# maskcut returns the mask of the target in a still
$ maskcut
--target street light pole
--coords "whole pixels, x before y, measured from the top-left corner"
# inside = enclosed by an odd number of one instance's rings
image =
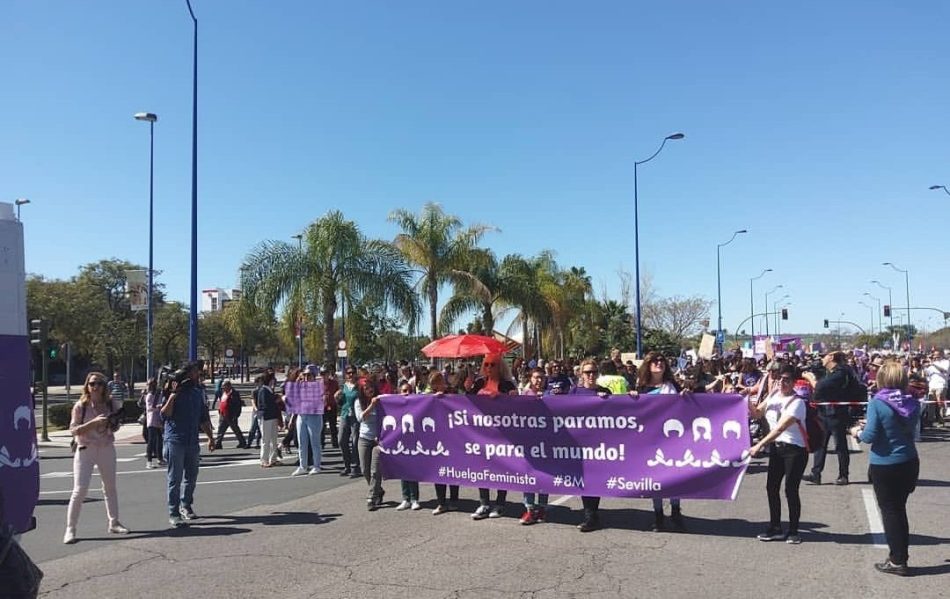
[[[771,267],[763,270],[759,276],[750,278],[750,317],[751,335],[753,350],[755,345],[754,316],[754,305],[753,282],[765,276],[768,272],[772,272]]]
[[[777,313],[779,303],[790,297],[790,295],[786,294],[783,297],[778,299],[773,302],[773,312],[775,319],[775,331],[777,335],[780,334],[778,312]],[[768,318],[768,315],[765,317]]]
[[[867,292],[864,292],[863,295],[877,302],[878,329],[878,334],[883,333],[883,329],[881,313],[881,306],[880,299],[874,296]],[[873,326],[873,319],[872,324]]]
[[[304,331],[302,318],[298,317],[297,324],[298,355],[298,368],[303,368],[303,341]],[[297,234],[292,236],[292,238],[296,239],[298,243],[298,252],[302,251],[302,240],[303,234]]]
[[[764,299],[766,313],[765,316],[765,324],[766,336],[769,336],[769,330],[768,297],[773,293],[778,290],[783,288],[783,284],[779,284],[770,291],[765,293],[765,301]]]
[[[22,205],[29,204],[31,201],[25,198],[19,198],[14,201],[17,208],[17,221],[21,223],[20,210]]]
[[[133,115],[136,120],[148,122],[150,130],[149,190],[149,236],[148,247],[147,320],[146,333],[147,337],[146,360],[146,381],[153,376],[153,272],[153,219],[154,143],[154,124],[157,120],[156,114],[144,112]]]
[[[862,301],[857,302],[863,306],[868,308],[870,312],[871,321],[870,322],[870,332],[873,337],[874,331],[874,307]]]
[[[876,280],[872,280],[871,283],[876,285],[888,291],[888,305],[890,309],[890,317],[889,315],[891,332],[893,333],[894,322],[892,292],[891,287],[886,286]]]
[[[881,265],[886,265],[898,272],[902,272],[905,276],[905,288],[907,307],[907,331],[906,329],[908,343],[912,340],[911,327],[911,306],[909,296],[909,270],[904,270],[899,268],[891,262],[886,262]]]
[[[638,166],[646,163],[653,159],[661,152],[667,141],[672,140],[682,140],[685,136],[681,133],[674,133],[664,138],[659,147],[650,157],[644,160],[634,162],[634,195],[635,239],[635,275],[636,281],[635,286],[636,308],[636,350],[638,359],[642,358],[642,330],[641,307],[640,274],[639,247],[638,204]]]
[[[189,361],[197,361],[198,333],[198,286],[197,279],[198,257],[198,210],[197,187],[197,98],[198,76],[197,72],[198,62],[197,46],[198,40],[198,22],[194,14],[190,0],[186,0],[187,6],[194,25],[193,44],[193,92],[192,121],[192,175],[191,220],[191,271],[190,294],[189,331]]]
[[[731,243],[740,234],[748,233],[746,229],[734,231],[732,236],[727,242],[723,243],[717,244],[717,310],[718,314],[717,323],[717,328],[716,345],[721,355],[722,351],[722,342],[723,338],[722,323],[721,296],[721,248]]]

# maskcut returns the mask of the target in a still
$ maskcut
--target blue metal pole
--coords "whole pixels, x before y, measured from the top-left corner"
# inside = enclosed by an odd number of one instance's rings
[[[153,262],[153,206],[154,138],[154,121],[150,121],[150,166],[149,189],[149,247],[148,270],[147,326],[147,368],[146,381],[153,376],[153,279],[154,275]]]
[[[198,286],[197,282],[198,252],[198,210],[197,187],[197,116],[198,56],[197,52],[198,34],[198,23],[191,6],[190,0],[186,0],[190,14],[194,24],[193,55],[193,109],[192,140],[192,181],[191,216],[191,274],[190,297],[189,330],[189,361],[197,360],[198,354]]]
[[[634,164],[634,189],[635,195],[634,200],[635,222],[635,284],[636,318],[636,354],[638,359],[642,359],[643,355],[642,350],[642,332],[641,309],[640,271],[639,250],[638,204],[637,161]]]

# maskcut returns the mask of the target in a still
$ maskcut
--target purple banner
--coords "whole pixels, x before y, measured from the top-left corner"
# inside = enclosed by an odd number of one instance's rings
[[[380,400],[380,446],[383,477],[387,478],[524,491],[602,496],[734,499],[748,462],[749,437],[746,400],[735,394],[643,395],[636,399],[621,394],[603,399],[596,395],[576,394],[539,398],[527,396],[500,396],[496,399],[480,396],[386,395]]]
[[[324,413],[324,385],[322,380],[315,381],[287,382],[284,387],[284,400],[287,407],[287,412],[291,414],[302,414],[307,415]]]
[[[3,513],[0,522],[11,523],[16,531],[24,532],[30,528],[33,511],[39,496],[39,466],[33,403],[30,393],[30,375],[29,340],[25,335],[0,335],[0,388],[5,390],[0,402],[0,509]]]

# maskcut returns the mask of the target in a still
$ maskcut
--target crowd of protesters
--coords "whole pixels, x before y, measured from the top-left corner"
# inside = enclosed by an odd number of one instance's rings
[[[148,468],[157,460],[168,469],[168,502],[171,525],[196,517],[191,507],[197,473],[197,430],[207,433],[209,450],[221,448],[226,428],[234,431],[240,448],[259,448],[261,467],[279,466],[294,444],[298,445],[294,476],[319,474],[326,439],[341,450],[344,465],[339,474],[367,481],[367,509],[379,509],[385,493],[379,465],[377,407],[381,396],[394,393],[479,394],[501,401],[508,395],[550,396],[592,391],[602,396],[707,393],[735,393],[748,397],[752,456],[768,455],[767,493],[769,526],[757,539],[797,544],[802,541],[798,528],[802,510],[799,483],[821,484],[829,440],[835,441],[838,471],[834,485],[849,485],[848,435],[871,446],[869,475],[882,513],[890,554],[876,569],[889,574],[907,574],[909,532],[905,502],[915,486],[920,467],[915,446],[922,427],[943,426],[950,360],[940,351],[924,355],[869,354],[861,351],[808,354],[798,351],[754,360],[738,352],[704,360],[685,354],[669,357],[653,351],[636,364],[615,350],[605,359],[527,361],[491,355],[479,360],[449,361],[438,367],[410,363],[346,366],[341,373],[314,365],[288,371],[284,382],[323,380],[324,386],[324,416],[289,416],[273,368],[257,377],[249,400],[253,423],[246,440],[237,423],[244,402],[228,380],[215,393],[220,415],[217,435],[212,434],[208,406],[201,400],[198,365],[191,365],[160,389],[154,380],[147,385]],[[87,381],[87,392],[74,408],[72,428],[80,444],[75,460],[75,484],[64,542],[74,542],[79,509],[93,465],[99,469],[106,487],[110,533],[128,532],[118,521],[118,501],[114,482],[115,456],[108,416],[112,399],[103,376],[96,374]],[[679,498],[654,498],[654,531],[685,531],[687,527]],[[506,490],[481,488],[473,519],[500,518],[509,509]],[[546,521],[547,493],[524,493],[520,523],[530,525]],[[818,410],[824,437],[815,447],[811,472],[805,474],[809,460],[805,426],[807,402]],[[436,484],[434,516],[457,509],[459,486]],[[601,528],[599,497],[583,497],[581,532],[590,532]],[[403,480],[397,511],[421,509],[420,482]],[[784,480],[788,527],[781,527],[781,486]],[[670,516],[664,514],[664,499],[670,503]]]

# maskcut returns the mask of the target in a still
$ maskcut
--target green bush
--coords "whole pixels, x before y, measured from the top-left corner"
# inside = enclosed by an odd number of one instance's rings
[[[72,406],[72,403],[57,403],[49,406],[48,409],[49,424],[62,428],[68,428],[70,423]]]

